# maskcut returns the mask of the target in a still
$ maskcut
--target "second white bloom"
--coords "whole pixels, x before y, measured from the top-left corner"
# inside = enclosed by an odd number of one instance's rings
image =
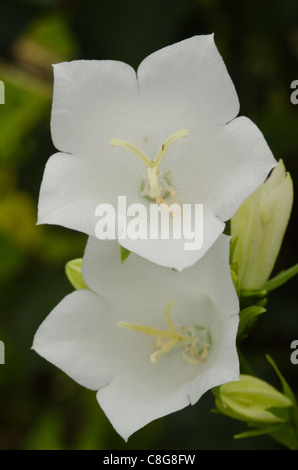
[[[79,383],[98,392],[98,401],[118,433],[125,439],[141,427],[153,420],[197,402],[206,391],[220,384],[239,379],[239,366],[236,345],[239,304],[232,281],[228,262],[229,254],[229,238],[222,235],[200,262],[180,273],[158,266],[133,254],[121,265],[119,247],[116,241],[89,240],[83,262],[83,273],[86,284],[92,290],[82,289],[68,295],[51,313],[41,326],[35,336],[33,347],[39,354],[60,368]]]

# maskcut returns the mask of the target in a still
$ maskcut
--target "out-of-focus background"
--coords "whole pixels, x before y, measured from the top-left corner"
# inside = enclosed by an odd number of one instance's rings
[[[210,412],[214,405],[212,393],[208,393],[194,406],[153,422],[132,436],[127,444],[118,436],[97,404],[94,392],[84,389],[30,349],[35,331],[51,310],[72,288],[64,274],[64,265],[69,259],[82,256],[86,241],[85,235],[56,226],[36,226],[36,212],[39,190],[46,161],[55,150],[51,141],[50,120],[53,79],[51,64],[74,59],[110,59],[124,61],[136,68],[142,59],[159,48],[198,34],[215,33],[215,41],[235,84],[241,103],[241,114],[248,116],[258,125],[277,159],[282,158],[294,181],[294,189],[298,190],[298,106],[290,102],[292,80],[298,80],[298,0],[157,0],[144,1],[136,0],[0,0],[0,79],[5,83],[5,104],[0,105],[0,339],[5,343],[5,364],[0,366],[0,449],[276,449],[281,448],[267,437],[236,440],[232,436],[246,429],[245,425]],[[271,295],[268,309],[243,345],[243,349],[258,375],[279,388],[279,383],[265,356],[266,352],[272,356],[298,395],[298,366],[290,363],[290,343],[298,338],[297,279],[293,279]],[[297,262],[297,201],[295,201],[291,219],[274,272],[290,267]]]

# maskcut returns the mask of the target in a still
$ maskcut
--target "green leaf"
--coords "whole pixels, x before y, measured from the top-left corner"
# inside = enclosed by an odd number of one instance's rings
[[[297,450],[298,446],[297,436],[295,430],[291,425],[287,424],[280,424],[282,425],[277,425],[262,427],[256,429],[245,431],[241,433],[234,436],[235,439],[254,437],[264,435],[268,435],[273,439],[283,445],[289,449],[293,450]],[[248,425],[252,425],[249,422]]]
[[[298,436],[297,429],[295,429],[292,425],[287,423],[288,424],[284,424],[281,428],[271,431],[273,432],[268,433],[271,438],[278,442],[286,447],[291,450],[298,450]]]
[[[233,436],[236,439],[246,438],[253,437],[268,434],[270,434],[277,431],[284,427],[283,425],[272,425],[274,426],[269,426],[262,428],[255,429],[242,432],[242,433]]]
[[[238,342],[242,341],[246,336],[247,338],[248,331],[252,328],[255,323],[257,319],[262,313],[266,312],[266,309],[262,307],[264,306],[255,305],[246,308],[240,311],[239,316],[240,319],[239,324],[237,338],[237,342]]]
[[[68,279],[74,288],[78,290],[79,289],[88,289],[83,279],[81,269],[82,271],[82,260],[81,258],[77,258],[70,261],[66,263],[65,268],[66,275]]]
[[[280,379],[284,394],[292,401],[293,405],[297,406],[297,404],[295,396],[291,388],[281,373],[276,364],[274,360],[268,355],[266,355],[266,357],[269,363],[271,364],[279,378]]]
[[[121,263],[123,264],[126,260],[130,254],[131,252],[122,246],[120,246],[120,251]]]
[[[287,282],[298,273],[298,264],[297,264],[285,271],[281,271],[280,273],[270,280],[265,283],[262,288],[262,290],[266,290],[268,292],[273,290],[279,287]]]

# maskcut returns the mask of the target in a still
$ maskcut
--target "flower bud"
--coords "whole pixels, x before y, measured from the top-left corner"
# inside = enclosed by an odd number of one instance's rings
[[[240,381],[234,382],[230,382],[220,386],[216,391],[216,405],[219,411],[226,415],[239,420],[257,424],[269,424],[280,423],[287,420],[268,410],[279,408],[286,408],[293,405],[289,398],[264,381],[255,377],[247,375],[240,375]]]
[[[65,272],[67,277],[69,281],[75,289],[86,289],[88,288],[85,283],[83,279],[81,269],[82,271],[82,259],[78,258],[68,261],[65,266]]]
[[[260,289],[268,279],[271,273],[278,255],[290,216],[293,202],[293,184],[289,173],[286,173],[282,159],[277,166],[275,167],[266,182],[259,187],[252,195],[248,197],[236,213],[231,220],[231,231],[232,237],[237,237],[233,254],[232,264],[236,264],[238,277],[241,289]]]

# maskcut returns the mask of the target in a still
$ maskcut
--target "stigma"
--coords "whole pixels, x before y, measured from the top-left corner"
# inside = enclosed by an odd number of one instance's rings
[[[209,330],[203,327],[195,327],[175,326],[171,319],[170,314],[174,301],[170,299],[164,311],[164,314],[168,329],[161,329],[137,324],[120,321],[118,325],[144,334],[151,335],[156,337],[156,344],[157,350],[152,353],[150,357],[152,363],[157,363],[164,354],[169,352],[174,346],[182,346],[183,348],[182,355],[186,361],[192,364],[198,364],[204,362],[207,358],[211,344]]]
[[[188,136],[190,132],[186,129],[180,129],[169,136],[160,147],[156,155],[154,160],[150,159],[145,153],[133,144],[125,140],[117,138],[110,139],[110,144],[112,147],[116,146],[120,146],[127,149],[132,153],[144,164],[147,169],[147,180],[145,184],[145,188],[142,194],[151,198],[159,204],[163,203],[168,204],[162,196],[165,191],[165,178],[160,176],[160,166],[167,152],[173,143],[177,140]],[[174,189],[166,183],[166,187],[167,191],[171,196],[174,203],[177,203],[177,197]]]

